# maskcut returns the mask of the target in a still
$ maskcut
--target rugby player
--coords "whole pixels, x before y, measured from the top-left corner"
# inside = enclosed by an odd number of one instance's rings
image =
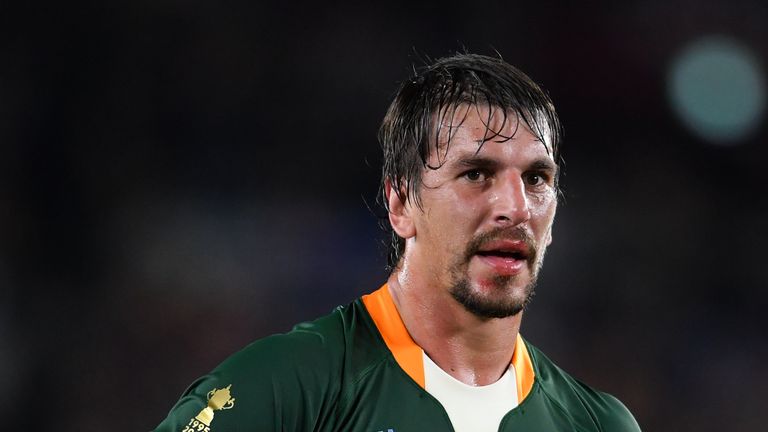
[[[291,332],[260,339],[227,359],[218,367],[192,384],[156,430],[164,432],[305,431],[406,432],[441,431],[473,432],[640,431],[628,408],[614,397],[585,385],[562,370],[519,334],[521,319],[533,293],[546,250],[553,240],[552,227],[558,203],[561,127],[551,99],[525,74],[500,59],[470,54],[460,54],[435,61],[401,84],[381,125],[379,137],[383,150],[382,197],[391,227],[390,274],[383,286],[315,321],[297,325]]]

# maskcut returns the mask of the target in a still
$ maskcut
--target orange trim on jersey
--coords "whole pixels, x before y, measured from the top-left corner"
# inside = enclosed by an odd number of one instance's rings
[[[535,374],[531,360],[526,346],[520,334],[518,332],[515,348],[511,362],[515,369],[516,379],[517,383],[518,403],[521,403],[527,397],[531,390],[535,379]]]
[[[406,328],[392,299],[387,284],[369,295],[362,296],[362,300],[368,312],[372,318],[387,346],[392,353],[400,367],[417,383],[423,388],[425,387],[425,380],[423,360],[423,350],[412,339]]]
[[[363,296],[362,300],[388,348],[392,353],[400,367],[417,383],[425,389],[425,381],[423,357],[423,350],[413,341],[404,324],[389,291],[387,283],[373,293]],[[535,378],[535,374],[529,354],[522,337],[518,333],[511,363],[515,369],[518,403],[522,403],[531,391]]]

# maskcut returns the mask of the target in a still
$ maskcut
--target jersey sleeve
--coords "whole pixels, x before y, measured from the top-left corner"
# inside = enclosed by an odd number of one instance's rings
[[[154,431],[159,432],[310,431],[323,429],[325,424],[333,420],[332,412],[339,393],[340,370],[342,366],[344,345],[337,340],[338,336],[320,332],[315,324],[299,325],[291,333],[272,336],[255,342],[226,360],[213,371],[194,382],[185,392],[166,418]]]
[[[636,420],[629,410],[622,402],[610,394],[602,393],[602,397],[600,403],[594,405],[594,409],[598,418],[599,423],[603,431],[610,432],[640,432],[641,430]]]

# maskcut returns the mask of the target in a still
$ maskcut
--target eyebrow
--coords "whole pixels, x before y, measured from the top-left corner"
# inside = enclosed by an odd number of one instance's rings
[[[455,164],[456,166],[466,168],[479,168],[492,169],[497,167],[501,164],[497,160],[480,156],[463,156],[458,159]],[[558,168],[556,164],[551,160],[546,158],[539,158],[532,161],[526,169],[528,171],[545,171],[556,172]]]
[[[542,159],[537,159],[529,166],[529,170],[548,171],[557,171],[558,167],[553,161],[549,159],[544,158]]]
[[[457,166],[471,168],[492,168],[497,166],[500,164],[496,160],[489,158],[477,156],[467,156],[465,157],[461,157],[456,163]]]

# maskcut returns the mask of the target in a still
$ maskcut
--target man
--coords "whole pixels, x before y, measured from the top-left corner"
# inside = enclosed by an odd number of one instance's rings
[[[157,431],[335,431],[386,432],[439,431],[476,432],[499,431],[640,431],[630,412],[616,398],[592,389],[566,374],[518,334],[524,309],[531,298],[546,248],[552,241],[552,226],[557,204],[560,124],[550,99],[527,76],[501,60],[468,54],[438,60],[401,85],[379,131],[384,154],[382,192],[391,227],[390,276],[383,287],[317,321],[298,325],[293,331],[255,342],[191,385]]]

